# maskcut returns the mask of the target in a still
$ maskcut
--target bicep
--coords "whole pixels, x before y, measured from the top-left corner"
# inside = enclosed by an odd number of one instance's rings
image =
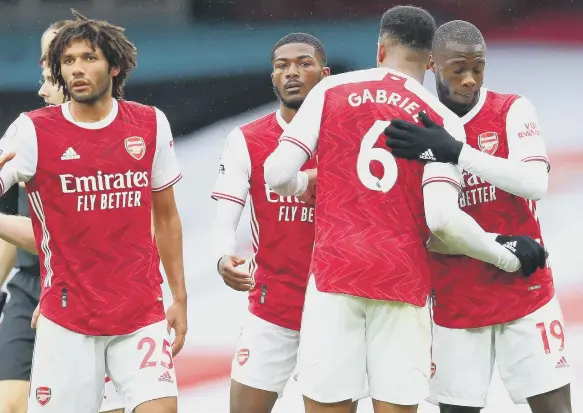
[[[174,190],[173,186],[171,186],[166,188],[159,191],[152,192],[152,206],[153,216],[155,221],[176,215],[178,215],[178,211],[177,209]]]

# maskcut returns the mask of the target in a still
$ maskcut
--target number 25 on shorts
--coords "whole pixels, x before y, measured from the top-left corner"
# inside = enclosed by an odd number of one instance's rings
[[[398,169],[396,161],[393,155],[387,149],[374,147],[379,137],[390,124],[391,121],[377,120],[364,136],[360,146],[357,162],[357,174],[360,180],[366,188],[376,191],[387,192],[395,185],[398,174]],[[370,168],[371,161],[376,161],[382,164],[384,171],[382,178],[378,178],[372,175]]]
[[[171,353],[171,345],[169,341],[165,339],[163,342],[161,352],[161,357],[157,357],[153,354],[156,352],[156,341],[150,337],[143,337],[138,343],[138,350],[142,352],[145,348],[146,352],[140,366],[140,369],[157,366],[158,362],[164,368],[169,369],[173,369],[173,361]]]
[[[563,326],[559,320],[553,320],[549,325],[548,332],[550,332],[550,335],[557,340],[560,340],[560,346],[558,350],[559,352],[564,350],[565,342],[565,338]],[[545,323],[537,323],[536,326],[540,332],[544,350],[546,355],[551,353],[549,338],[547,331],[547,327]]]

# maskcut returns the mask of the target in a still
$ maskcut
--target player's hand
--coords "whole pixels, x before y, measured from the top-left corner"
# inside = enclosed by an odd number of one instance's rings
[[[395,157],[413,160],[428,161],[432,161],[457,164],[461,151],[463,147],[463,143],[454,138],[440,125],[432,121],[426,113],[420,112],[419,117],[424,127],[419,126],[414,123],[398,119],[392,120],[390,125],[384,130],[384,134],[387,136],[386,145],[392,149],[392,153]]]
[[[31,328],[36,329],[38,320],[40,313],[40,303],[35,309],[32,316],[31,323]]]
[[[168,333],[172,328],[175,332],[175,337],[172,346],[172,356],[175,357],[182,349],[185,343],[185,338],[187,331],[187,306],[186,301],[174,301],[172,305],[167,309],[166,317],[168,324]]]
[[[231,288],[237,291],[250,291],[254,286],[253,280],[248,272],[242,271],[236,268],[242,265],[247,261],[244,258],[233,255],[225,255],[218,261],[217,268],[219,274],[223,279],[224,283]]]
[[[13,152],[1,152],[0,155],[0,169],[8,162],[14,158],[16,154]]]
[[[317,174],[317,169],[308,169],[302,172],[307,173],[308,177],[308,185],[305,192],[297,198],[301,201],[313,206],[315,203],[316,190]]]
[[[548,253],[542,245],[534,239],[528,236],[508,236],[498,235],[495,240],[515,255],[521,263],[522,272],[525,277],[528,277],[536,272],[537,268],[544,269],[548,257]]]

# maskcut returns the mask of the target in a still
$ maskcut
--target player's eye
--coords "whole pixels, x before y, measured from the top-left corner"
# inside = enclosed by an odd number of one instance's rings
[[[96,60],[98,59],[94,56],[92,55],[90,55],[86,58],[88,61],[92,61],[91,62]]]
[[[303,67],[308,67],[312,65],[313,64],[309,61],[304,61],[300,62],[300,65]]]
[[[281,63],[276,66],[279,69],[285,69],[288,65],[285,63]]]

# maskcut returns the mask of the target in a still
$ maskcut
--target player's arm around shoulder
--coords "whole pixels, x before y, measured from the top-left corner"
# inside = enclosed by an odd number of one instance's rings
[[[424,205],[427,225],[434,236],[440,240],[439,245],[434,242],[433,246],[443,252],[450,254],[463,254],[475,259],[487,262],[507,272],[516,272],[520,267],[520,262],[516,256],[496,242],[496,234],[487,233],[477,224],[475,220],[460,209],[458,201],[461,184],[461,172],[456,165],[433,162],[425,166],[423,181],[423,189]]]
[[[333,76],[328,76],[319,82],[309,93],[291,122],[287,126],[280,137],[278,146],[273,153],[269,155],[264,164],[264,174],[265,180],[272,190],[283,196],[296,196],[302,199],[311,199],[316,180],[316,171],[306,172],[299,171],[307,160],[313,157],[317,149],[320,135],[320,130],[327,90],[334,85]]]

